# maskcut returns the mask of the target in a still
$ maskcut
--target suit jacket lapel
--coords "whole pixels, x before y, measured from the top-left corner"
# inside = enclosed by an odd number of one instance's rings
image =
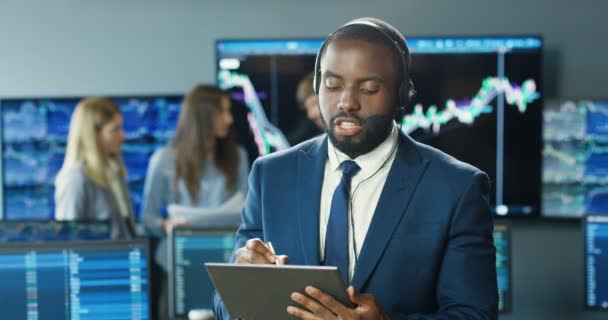
[[[385,249],[402,217],[409,203],[418,183],[428,164],[428,160],[422,159],[414,142],[406,135],[400,134],[397,153],[390,170],[367,233],[355,269],[352,283],[358,291],[363,287],[383,254]]]
[[[327,154],[327,139],[325,135],[318,139],[307,149],[300,150],[298,153],[297,164],[297,192],[296,196],[297,202],[297,213],[300,230],[300,242],[302,246],[304,261],[306,265],[319,265],[319,221],[320,199],[323,179]]]

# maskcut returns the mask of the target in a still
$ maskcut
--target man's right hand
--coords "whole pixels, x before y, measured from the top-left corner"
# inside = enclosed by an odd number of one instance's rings
[[[254,238],[247,241],[246,245],[236,250],[236,263],[241,264],[275,264],[275,261],[277,261],[281,264],[288,264],[288,257],[284,255],[275,255],[269,247],[262,241],[258,238]]]

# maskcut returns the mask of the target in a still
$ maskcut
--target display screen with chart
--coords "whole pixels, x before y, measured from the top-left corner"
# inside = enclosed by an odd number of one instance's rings
[[[536,36],[502,37],[410,37],[406,36],[411,52],[411,75],[417,94],[406,110],[405,116],[399,121],[402,131],[417,140],[435,147],[488,173],[491,180],[491,201],[495,214],[509,216],[535,216],[540,213],[541,181],[542,67],[542,39]],[[242,91],[241,97],[248,109],[249,127],[255,137],[259,153],[264,154],[287,148],[287,140],[297,118],[303,115],[295,100],[297,83],[314,69],[315,56],[322,43],[322,39],[248,39],[244,40],[220,40],[216,42],[217,81],[220,86],[230,89],[237,87]]]
[[[542,209],[543,215],[553,217],[580,217],[586,214],[608,214],[608,101],[576,100],[552,100],[545,103],[543,118],[543,176]]]

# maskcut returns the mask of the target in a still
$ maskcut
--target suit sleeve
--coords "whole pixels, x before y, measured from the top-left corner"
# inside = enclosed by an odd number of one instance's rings
[[[489,180],[486,174],[478,172],[473,177],[471,182],[462,195],[451,218],[447,243],[438,278],[436,297],[439,309],[437,313],[428,315],[416,314],[409,315],[395,314],[389,314],[390,319],[425,320],[454,319],[469,319],[476,320],[497,319],[498,296],[495,263],[495,249],[493,243],[493,222],[489,204]]]
[[[166,165],[163,161],[160,149],[151,158],[148,167],[144,184],[142,211],[141,215],[145,229],[149,235],[156,237],[162,237],[164,233],[162,225],[164,219],[161,211],[167,200],[167,196],[169,192],[169,182],[164,171],[166,171]]]
[[[255,238],[259,238],[263,240],[262,217],[261,188],[262,162],[256,160],[253,165],[249,179],[249,186],[242,214],[242,223],[236,234],[235,250],[244,246],[249,239]],[[215,318],[219,320],[225,320],[232,319],[229,314],[216,290],[213,295],[213,301]],[[231,262],[235,262],[235,252],[232,253]]]

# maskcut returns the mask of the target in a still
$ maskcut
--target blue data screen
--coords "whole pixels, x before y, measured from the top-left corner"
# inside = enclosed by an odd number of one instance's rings
[[[96,319],[100,320],[111,319],[129,319],[138,320],[149,319],[148,294],[148,273],[145,249],[135,246],[130,248],[97,247],[92,251],[91,246],[79,248],[67,246],[63,248],[56,247],[52,249],[31,247],[17,252],[3,250],[0,254],[0,299],[3,305],[2,312],[4,319]]]
[[[604,216],[587,216],[586,232],[586,306],[592,308],[598,308],[608,310],[608,273],[605,272],[608,270],[608,217]]]
[[[494,245],[496,249],[496,265],[497,281],[499,293],[499,311],[504,312],[510,309],[511,288],[510,269],[511,260],[510,253],[510,243],[508,226],[506,225],[497,223],[495,226],[493,235],[494,239]]]
[[[201,236],[177,236],[174,240],[174,278],[174,302],[176,315],[187,315],[189,310],[196,309],[210,309],[212,305],[211,301],[214,287],[204,267],[204,263],[209,262],[228,262],[233,251],[235,242],[234,237],[234,232],[229,233]]]

